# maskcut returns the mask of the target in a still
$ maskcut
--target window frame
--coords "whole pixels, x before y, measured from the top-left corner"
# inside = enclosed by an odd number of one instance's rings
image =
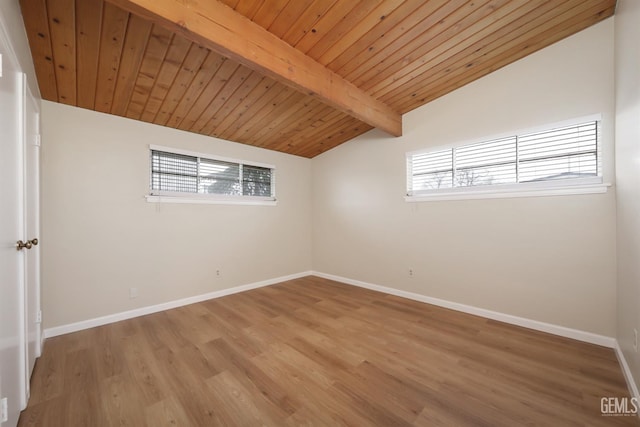
[[[544,125],[512,132],[507,132],[500,134],[457,143],[438,146],[407,152],[405,157],[406,177],[406,183],[405,202],[417,202],[451,200],[504,198],[550,196],[585,194],[605,193],[611,185],[603,181],[602,152],[602,113]],[[547,131],[557,128],[572,126],[594,121],[598,123],[598,138],[596,150],[597,176],[531,182],[469,186],[413,191],[411,189],[413,177],[411,168],[413,156],[433,152],[456,149],[477,144],[513,137],[519,137],[530,134]],[[519,154],[516,150],[516,159]]]
[[[269,164],[244,160],[186,150],[171,147],[149,144],[147,153],[149,160],[148,187],[149,192],[145,197],[147,202],[156,203],[181,203],[204,204],[256,205],[277,206],[276,189],[276,166]],[[200,159],[224,162],[237,164],[241,166],[253,166],[263,168],[271,169],[271,196],[229,195],[210,193],[176,192],[178,191],[152,190],[152,151],[159,151],[179,155],[194,157]]]

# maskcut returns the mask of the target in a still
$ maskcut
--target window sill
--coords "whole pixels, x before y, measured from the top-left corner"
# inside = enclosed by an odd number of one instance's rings
[[[212,204],[235,205],[247,205],[270,206],[277,206],[277,200],[271,199],[234,198],[189,197],[175,196],[145,195],[145,197],[148,203],[165,203],[188,204]]]
[[[512,186],[508,188],[498,188],[484,189],[478,188],[468,189],[466,188],[460,191],[440,191],[427,194],[421,194],[409,196],[405,196],[405,202],[422,202],[435,201],[458,200],[510,198],[531,197],[557,196],[606,193],[611,184],[607,183],[597,183],[595,184],[586,184],[554,186],[541,188],[537,187],[519,188]]]

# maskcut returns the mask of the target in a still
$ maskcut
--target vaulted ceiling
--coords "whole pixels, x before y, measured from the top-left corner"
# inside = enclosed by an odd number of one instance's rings
[[[376,127],[393,137],[402,133],[401,115],[502,67],[611,16],[616,8],[614,0],[179,0],[20,0],[41,94],[44,99],[306,157],[313,157]]]

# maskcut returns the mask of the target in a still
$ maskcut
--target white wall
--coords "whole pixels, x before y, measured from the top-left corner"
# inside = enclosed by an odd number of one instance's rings
[[[405,152],[462,142],[602,112],[604,172],[605,182],[614,179],[613,141],[614,119],[613,19],[609,19],[487,76],[404,116],[404,136],[394,140],[375,130],[313,159],[313,270],[612,337],[616,330],[615,193],[610,190],[607,194],[507,199],[406,203],[403,198],[406,188]]]
[[[43,105],[42,180],[42,264],[44,328],[49,328],[246,284],[311,270],[310,160],[266,150],[44,101]],[[148,203],[143,196],[149,192],[149,143],[276,165],[277,206],[245,206]],[[129,299],[130,287],[138,287],[139,297]]]
[[[640,331],[640,149],[640,43],[640,3],[636,0],[618,0],[615,22],[616,64],[616,164],[618,286],[618,340],[638,387],[640,388],[640,355],[633,348],[633,329]]]

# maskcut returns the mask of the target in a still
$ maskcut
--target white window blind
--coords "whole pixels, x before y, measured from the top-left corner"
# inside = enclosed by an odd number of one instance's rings
[[[243,197],[241,196],[275,199],[274,169],[269,167],[198,156],[160,150],[151,148],[151,195],[190,195],[195,194]]]
[[[587,122],[466,145],[450,149],[410,154],[407,157],[407,192],[408,196],[432,193],[459,187],[490,186],[576,179],[600,176],[598,152],[599,148],[599,121],[593,120]]]

